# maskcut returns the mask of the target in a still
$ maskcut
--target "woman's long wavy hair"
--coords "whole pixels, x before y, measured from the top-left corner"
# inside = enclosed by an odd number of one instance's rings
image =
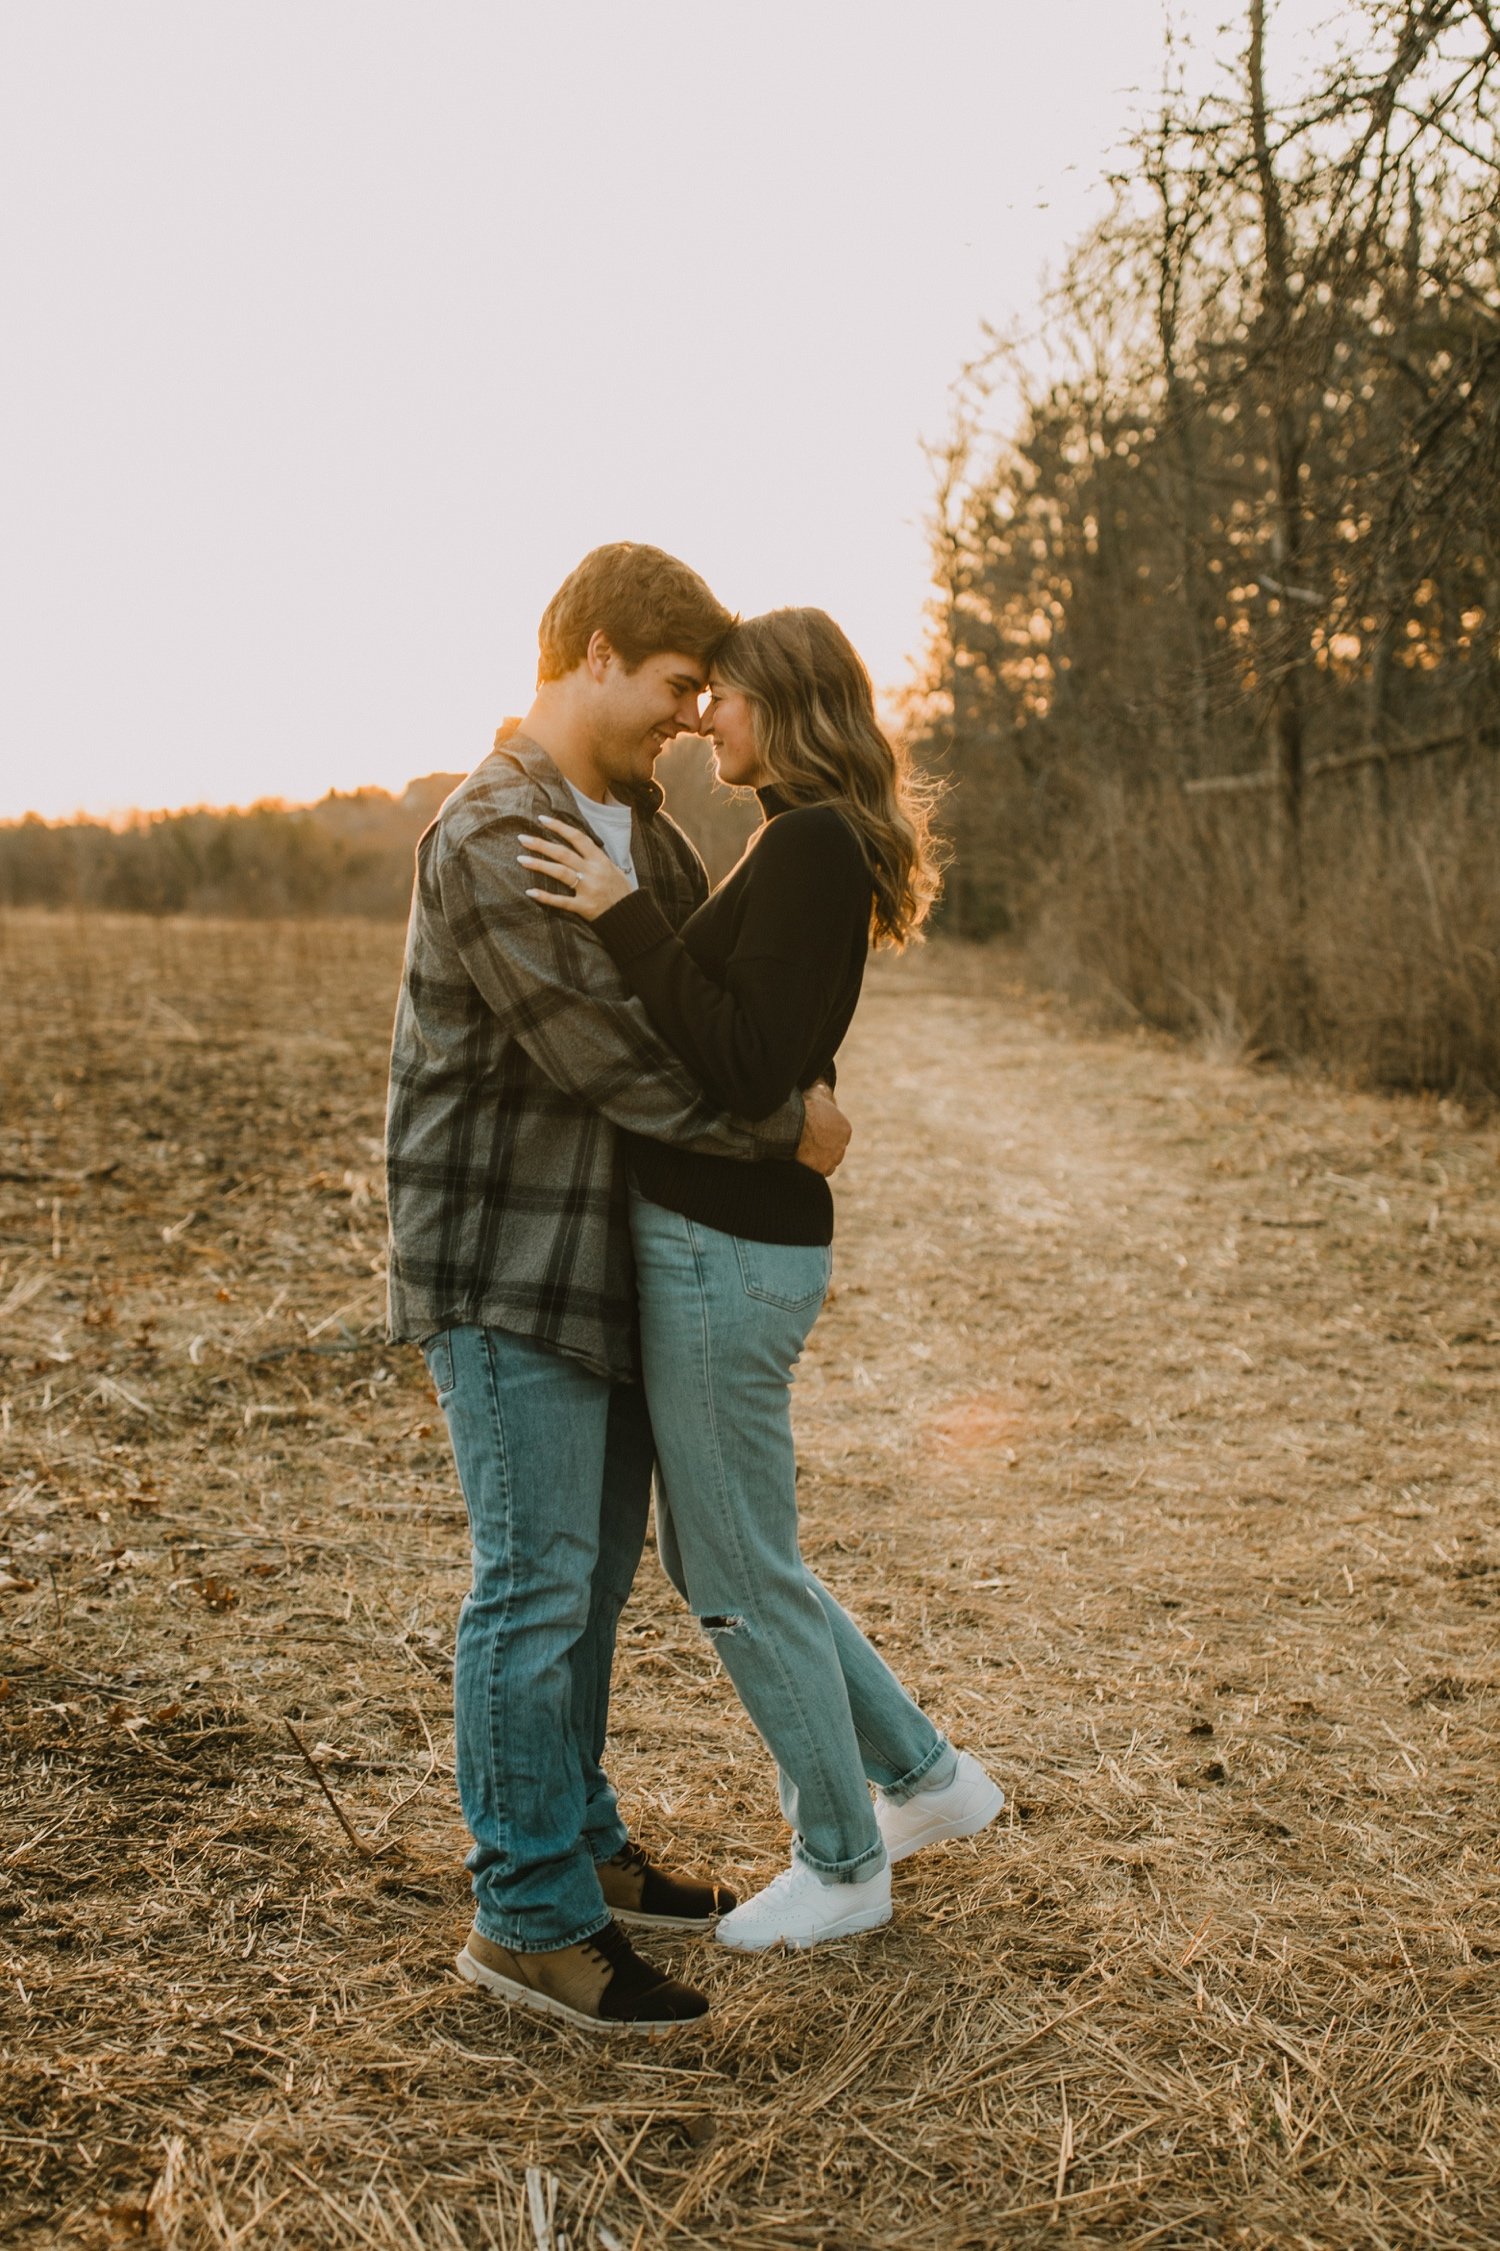
[[[938,787],[913,771],[905,752],[889,740],[877,721],[870,675],[833,618],[816,608],[781,608],[735,624],[716,649],[711,668],[716,681],[743,693],[752,707],[756,746],[768,779],[791,805],[832,804],[849,823],[864,853],[873,884],[872,941],[900,948],[919,933],[941,888],[941,863],[929,822]]]

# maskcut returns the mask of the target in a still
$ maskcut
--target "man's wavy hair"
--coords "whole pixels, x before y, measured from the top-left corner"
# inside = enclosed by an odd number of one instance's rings
[[[619,541],[593,549],[571,573],[548,603],[539,627],[538,685],[566,677],[584,660],[592,634],[602,629],[629,672],[635,670],[649,656],[669,650],[695,658],[706,670],[709,657],[734,620],[699,575],[681,561],[654,546]]]
[[[756,746],[768,778],[791,805],[833,804],[852,828],[869,866],[873,889],[872,940],[899,948],[920,931],[941,888],[941,863],[929,823],[938,785],[913,770],[905,750],[891,742],[878,723],[869,673],[842,630],[825,612],[812,608],[782,608],[735,624],[713,654],[714,682],[743,692],[752,707]]]

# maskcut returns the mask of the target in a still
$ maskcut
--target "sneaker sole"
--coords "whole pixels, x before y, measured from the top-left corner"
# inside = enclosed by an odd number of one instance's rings
[[[705,2020],[701,2017],[688,2019],[618,2020],[592,2016],[557,1999],[516,1983],[474,1959],[464,1948],[454,1959],[458,1973],[466,1982],[496,1998],[540,2014],[552,2016],[593,2032],[617,2032],[650,2038],[666,2037]]]
[[[898,1844],[887,1843],[888,1860],[894,1865],[934,1843],[962,1839],[976,1835],[992,1824],[1004,1807],[1005,1797],[1000,1785],[991,1785],[992,1796],[981,1809],[973,1812],[962,1820],[936,1820],[930,1827]]]
[[[829,1941],[881,1928],[892,1920],[892,1907],[877,1911],[865,1910],[848,1915],[835,1924],[824,1927],[810,1935],[796,1935],[786,1932],[776,1932],[762,1939],[748,1940],[726,1935],[722,1922],[715,1934],[717,1943],[729,1950],[757,1953],[783,1946],[791,1950],[804,1951]]]

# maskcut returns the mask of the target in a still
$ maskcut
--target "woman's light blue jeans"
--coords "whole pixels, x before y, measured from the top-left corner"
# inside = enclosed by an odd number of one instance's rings
[[[706,1629],[778,1768],[782,1810],[794,1833],[793,1854],[829,1882],[869,1875],[884,1858],[867,1782],[898,1800],[953,1771],[952,1749],[800,1556],[790,1399],[791,1373],[828,1290],[832,1255],[828,1248],[754,1243],[704,1226],[631,1193],[631,1221],[636,1260],[645,1384],[656,1441],[658,1534],[663,1567]]]
[[[469,1856],[478,1929],[495,1943],[519,1951],[545,1952],[580,1942],[610,1921],[594,1865],[621,1850],[628,1837],[602,1764],[617,1622],[640,1561],[648,1516],[653,1448],[642,1388],[615,1384],[524,1336],[465,1325],[440,1332],[422,1346],[447,1424],[470,1521],[473,1577],[459,1616],[454,1669],[457,1777],[462,1812],[475,1842]]]

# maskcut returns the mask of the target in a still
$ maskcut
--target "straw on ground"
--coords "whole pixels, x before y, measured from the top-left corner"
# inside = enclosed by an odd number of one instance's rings
[[[262,2246],[978,2247],[1019,2243],[1465,2246],[1500,2243],[1494,2119],[1500,1918],[1493,1845],[1500,1136],[1439,1105],[1380,1102],[1137,1041],[1087,1039],[1005,985],[1000,957],[941,950],[873,977],[841,1081],[859,1133],[843,1177],[836,1287],[797,1386],[808,1552],[944,1724],[994,1766],[1014,1800],[1002,1831],[903,1864],[891,1930],[799,1958],[749,1961],[685,1941],[656,1951],[713,1992],[712,2027],[641,2053],[495,2009],[449,1972],[466,1919],[446,1677],[465,1535],[441,1426],[416,1355],[381,1342],[378,1134],[398,933],[379,927],[10,919],[0,925],[5,1101],[0,1166],[4,1835],[0,1845],[4,2237],[19,2244]],[[650,1563],[624,1621],[613,1766],[645,1843],[745,1887],[785,1853],[766,1763],[708,1648]]]

